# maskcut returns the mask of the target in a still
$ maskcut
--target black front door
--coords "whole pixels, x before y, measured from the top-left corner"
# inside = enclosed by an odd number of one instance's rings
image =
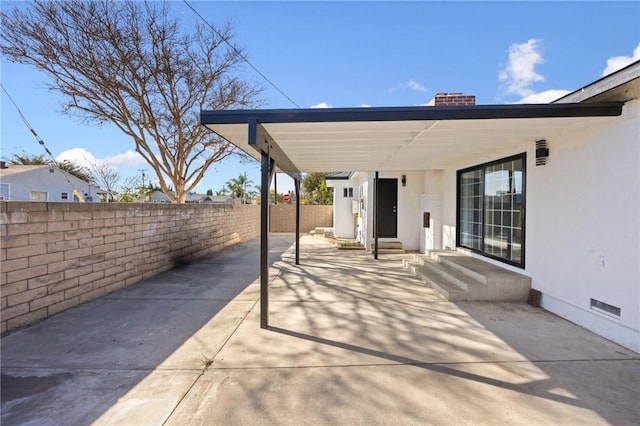
[[[378,237],[383,238],[397,238],[397,179],[378,179],[378,207],[379,211],[377,212],[378,224]]]

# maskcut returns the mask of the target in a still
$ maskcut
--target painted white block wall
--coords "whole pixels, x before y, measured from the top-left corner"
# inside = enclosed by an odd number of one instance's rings
[[[352,180],[335,180],[330,182],[334,189],[333,221],[334,235],[339,238],[345,238],[350,239],[355,238],[356,231],[355,226],[355,217],[352,210],[352,202],[357,199],[357,188]],[[352,197],[344,196],[344,189],[352,188]]]
[[[398,206],[397,211],[398,229],[397,238],[380,238],[379,241],[402,241],[404,250],[419,250],[422,228],[422,216],[421,201],[424,188],[424,171],[410,171],[408,172],[379,172],[379,178],[390,178],[397,179],[398,183]],[[368,186],[367,207],[369,212],[373,212],[373,190],[375,173],[368,173]],[[373,226],[369,226],[367,233],[367,244],[373,240]],[[406,175],[406,186],[402,186],[402,175]],[[374,220],[371,216],[370,220]]]
[[[444,172],[443,215],[443,247],[455,247],[456,205],[456,170],[527,151],[526,248],[526,266],[523,273],[533,278],[533,287],[543,292],[542,307],[620,344],[640,353],[640,136],[639,101],[626,103],[622,116],[608,125],[567,132],[561,136],[547,137],[550,153],[548,165],[535,167],[535,142],[492,154],[484,158],[462,162]],[[616,318],[589,308],[591,297],[621,309],[621,318]],[[523,270],[486,258],[482,259],[516,271]]]
[[[421,229],[420,250],[423,254],[426,250],[440,249],[442,246],[442,230],[443,220],[442,216],[443,190],[443,171],[438,170],[434,171],[424,171],[424,191],[421,197],[421,212],[426,212],[430,213],[430,227]]]
[[[612,126],[586,129],[581,133],[555,139],[550,145],[550,159],[546,166],[536,167],[530,164],[528,170],[526,272],[534,279],[533,286],[543,292],[543,307],[640,353],[640,147],[638,101],[625,105],[622,117]],[[622,309],[620,318],[598,312],[590,308],[591,297]]]

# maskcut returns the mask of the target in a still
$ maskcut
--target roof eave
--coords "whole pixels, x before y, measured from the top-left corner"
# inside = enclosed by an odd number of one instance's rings
[[[450,106],[442,107],[390,107],[311,109],[268,109],[246,110],[202,110],[200,116],[200,120],[202,125],[223,124],[237,124],[248,123],[251,118],[262,124],[275,123],[349,122],[376,121],[448,120],[506,119],[517,118],[591,117],[598,116],[618,116],[622,113],[623,102],[601,102],[594,103],[515,104],[501,105]]]

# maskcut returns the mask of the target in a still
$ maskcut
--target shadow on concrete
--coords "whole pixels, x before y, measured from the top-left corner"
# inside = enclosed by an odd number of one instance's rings
[[[142,381],[154,380],[153,395],[145,395],[150,402],[144,422],[157,418],[160,424],[214,357],[259,298],[259,269],[260,241],[257,239],[233,246],[191,263],[182,265],[104,297],[70,309],[27,328],[2,337],[1,421],[3,425],[24,424],[92,424],[126,395],[131,394]],[[292,246],[293,234],[275,234],[270,237],[270,265],[280,260],[283,252]],[[125,423],[136,423],[136,419],[119,419]],[[102,421],[107,423],[119,420],[116,416]]]
[[[444,424],[637,424],[640,414],[637,402],[640,395],[640,359],[637,354],[538,308],[516,303],[452,303],[444,301],[403,269],[398,256],[385,256],[376,262],[367,254],[337,253],[333,247],[319,245],[309,249],[304,246],[300,265],[287,264],[271,286],[271,325],[266,332],[250,327],[240,327],[215,361],[218,374],[225,373],[225,396],[217,403],[227,408],[224,413],[215,409],[208,412],[214,422],[242,423],[257,418],[268,425],[282,422],[284,413],[291,419],[304,408],[304,421],[308,423],[337,424],[431,423]],[[243,409],[234,411],[233,400],[243,401]]]

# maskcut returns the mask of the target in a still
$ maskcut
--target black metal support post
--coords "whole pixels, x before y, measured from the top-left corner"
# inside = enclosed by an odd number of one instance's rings
[[[269,322],[269,294],[268,290],[269,280],[269,245],[268,241],[269,229],[269,209],[270,205],[269,198],[270,187],[274,169],[274,161],[270,158],[269,153],[262,152],[261,182],[261,247],[260,264],[261,262],[260,273],[261,280],[260,287],[260,327],[264,329],[268,328]]]
[[[274,205],[277,205],[278,203],[278,199],[277,182],[277,175],[274,175]]]
[[[295,184],[296,210],[296,224],[295,229],[296,237],[295,260],[295,264],[299,266],[299,262],[300,230],[300,180],[296,178],[294,182]]]
[[[379,222],[378,224],[379,213],[378,215],[379,203],[379,196],[378,192],[379,188],[379,172],[377,171],[375,172],[374,185],[374,230],[373,228],[374,236],[374,259],[378,259],[378,242],[379,244],[378,236]]]

